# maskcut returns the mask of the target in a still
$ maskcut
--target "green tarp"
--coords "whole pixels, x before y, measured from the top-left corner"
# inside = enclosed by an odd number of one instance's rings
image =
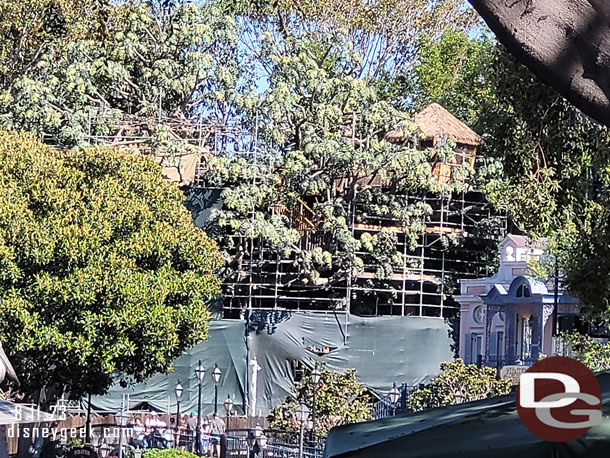
[[[122,393],[129,393],[131,400],[148,401],[156,409],[176,411],[174,388],[179,379],[184,387],[181,411],[196,409],[197,386],[194,376],[194,370],[200,358],[208,373],[203,391],[203,409],[205,413],[213,412],[213,384],[209,375],[217,363],[223,374],[219,386],[219,402],[223,403],[229,393],[241,413],[248,402],[251,414],[264,415],[290,395],[295,379],[295,368],[300,364],[312,368],[316,361],[324,361],[330,369],[341,371],[350,368],[356,369],[360,382],[382,395],[388,392],[394,382],[415,386],[438,373],[440,363],[453,358],[450,328],[443,319],[416,317],[386,317],[364,318],[342,313],[314,313],[279,311],[252,311],[248,322],[236,320],[211,321],[209,338],[175,361],[173,373],[153,377],[148,381],[126,389],[115,385],[106,396],[96,397],[91,401],[94,407],[109,411],[119,409]],[[252,369],[255,360],[258,369],[255,376]],[[250,371],[246,372],[248,354]]]
[[[209,338],[191,349],[173,363],[174,370],[168,374],[159,374],[142,383],[125,388],[115,384],[106,395],[92,397],[92,406],[96,409],[107,411],[119,410],[123,394],[129,394],[130,409],[134,409],[143,403],[148,403],[152,408],[162,411],[176,412],[176,403],[174,389],[179,380],[184,389],[180,407],[182,412],[196,411],[198,387],[194,374],[194,370],[200,359],[207,372],[202,390],[202,405],[204,413],[212,413],[214,400],[214,384],[210,375],[216,363],[222,372],[218,393],[219,411],[224,412],[223,404],[229,393],[235,402],[235,406],[240,413],[244,390],[246,355],[244,331],[244,322],[239,320],[210,321]]]

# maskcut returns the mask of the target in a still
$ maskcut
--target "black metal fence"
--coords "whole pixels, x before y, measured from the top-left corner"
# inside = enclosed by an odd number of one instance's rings
[[[248,434],[251,430],[245,429],[227,431],[227,457],[261,458],[265,457],[288,458],[300,458],[299,434],[292,432],[269,430],[262,431],[267,440],[264,448],[254,447],[250,447],[247,440]],[[323,440],[317,438],[312,442],[307,431],[304,437],[303,454],[303,458],[322,458],[324,447]]]
[[[373,411],[373,419],[379,419],[395,415],[399,413],[404,413],[408,411],[408,402],[410,397],[419,387],[402,384],[398,389],[400,394],[398,402],[394,404],[390,401],[389,396],[384,397],[377,402]]]

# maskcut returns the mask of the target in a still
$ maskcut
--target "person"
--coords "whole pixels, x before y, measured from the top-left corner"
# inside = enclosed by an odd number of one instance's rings
[[[211,432],[212,456],[220,457],[221,455],[220,441],[221,435],[225,434],[226,426],[224,421],[214,412],[210,426]]]
[[[141,418],[137,417],[133,426],[132,425],[132,430],[131,445],[137,448],[147,448],[146,433],[145,427],[142,423]]]
[[[211,430],[209,420],[207,416],[202,420],[201,433],[200,452],[202,456],[208,453],[210,438],[210,434]]]
[[[197,451],[193,449],[196,448],[195,440],[196,440],[197,423],[198,425],[196,413],[192,411],[189,417],[186,422],[187,428],[187,432],[190,439],[189,444],[189,451],[195,452]]]
[[[175,420],[173,417],[170,420],[170,425],[165,427],[163,431],[162,435],[165,441],[165,447],[168,448],[172,448],[175,442],[174,441],[174,432],[176,431]]]
[[[178,435],[177,442],[180,449],[180,450],[185,451],[188,446],[189,448],[189,442],[190,438],[185,428],[185,424],[183,420],[179,418]]]

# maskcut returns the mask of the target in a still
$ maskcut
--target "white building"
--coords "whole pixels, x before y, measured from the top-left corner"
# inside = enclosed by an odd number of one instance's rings
[[[557,318],[576,317],[579,307],[578,302],[575,298],[559,292],[556,297],[553,284],[547,285],[542,281],[528,276],[528,260],[538,260],[546,254],[546,244],[544,240],[533,243],[525,236],[508,235],[500,244],[500,267],[498,273],[489,278],[460,281],[460,295],[454,298],[461,305],[459,355],[466,363],[479,363],[496,367],[507,365],[528,365],[538,360],[540,354],[555,354],[553,335],[553,311],[557,302]]]

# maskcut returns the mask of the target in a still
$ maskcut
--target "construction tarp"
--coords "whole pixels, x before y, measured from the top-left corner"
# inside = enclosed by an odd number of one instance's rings
[[[523,457],[532,458],[607,458],[610,444],[610,371],[597,375],[602,389],[602,402],[603,424],[592,428],[578,440],[562,443],[552,443],[541,440],[526,429],[516,411],[515,394],[471,403],[434,409],[412,414],[399,415],[379,420],[342,426],[334,428],[328,434],[324,458],[348,458],[371,457],[398,458],[507,458]]]
[[[316,361],[323,362],[332,370],[341,371],[350,368],[356,369],[359,381],[381,395],[387,394],[393,383],[416,386],[439,373],[439,363],[453,359],[450,327],[444,320],[436,318],[391,316],[365,318],[343,313],[315,313],[280,311],[255,311],[250,312],[247,321],[221,320],[211,322],[209,338],[176,360],[173,371],[168,375],[158,375],[148,381],[126,389],[116,386],[105,396],[93,398],[92,402],[95,407],[107,410],[119,409],[122,393],[128,392],[133,405],[138,400],[150,402],[155,409],[175,411],[174,388],[179,379],[184,387],[181,411],[191,410],[196,407],[197,387],[193,372],[200,358],[208,372],[203,390],[203,409],[207,414],[213,410],[213,384],[209,375],[216,362],[223,373],[219,386],[219,402],[223,403],[230,393],[237,408],[247,409],[251,415],[265,415],[292,393],[298,366],[312,369]]]
[[[239,413],[244,394],[246,357],[244,322],[239,320],[210,321],[209,337],[188,351],[173,363],[173,371],[168,374],[157,374],[145,382],[124,388],[116,383],[106,395],[92,397],[92,408],[104,411],[116,411],[120,408],[123,395],[128,393],[131,411],[145,404],[154,410],[176,412],[177,407],[174,390],[179,380],[184,389],[180,405],[181,412],[197,411],[198,385],[194,373],[200,359],[206,371],[202,389],[202,408],[205,413],[212,413],[214,408],[214,384],[211,377],[211,373],[216,363],[222,372],[219,383],[218,394],[219,411],[224,412],[223,404],[229,394],[234,401],[235,407]]]
[[[346,314],[278,312],[253,312],[249,321],[250,359],[255,358],[260,369],[256,377],[261,382],[257,385],[255,406],[263,412],[278,404],[291,394],[294,381],[294,365],[298,360],[311,369],[316,361],[325,362],[330,369],[341,371],[350,368],[356,369],[359,381],[381,395],[387,394],[394,383],[416,386],[439,372],[440,363],[453,359],[448,325],[442,320],[434,318],[410,317],[375,317],[365,318]]]

